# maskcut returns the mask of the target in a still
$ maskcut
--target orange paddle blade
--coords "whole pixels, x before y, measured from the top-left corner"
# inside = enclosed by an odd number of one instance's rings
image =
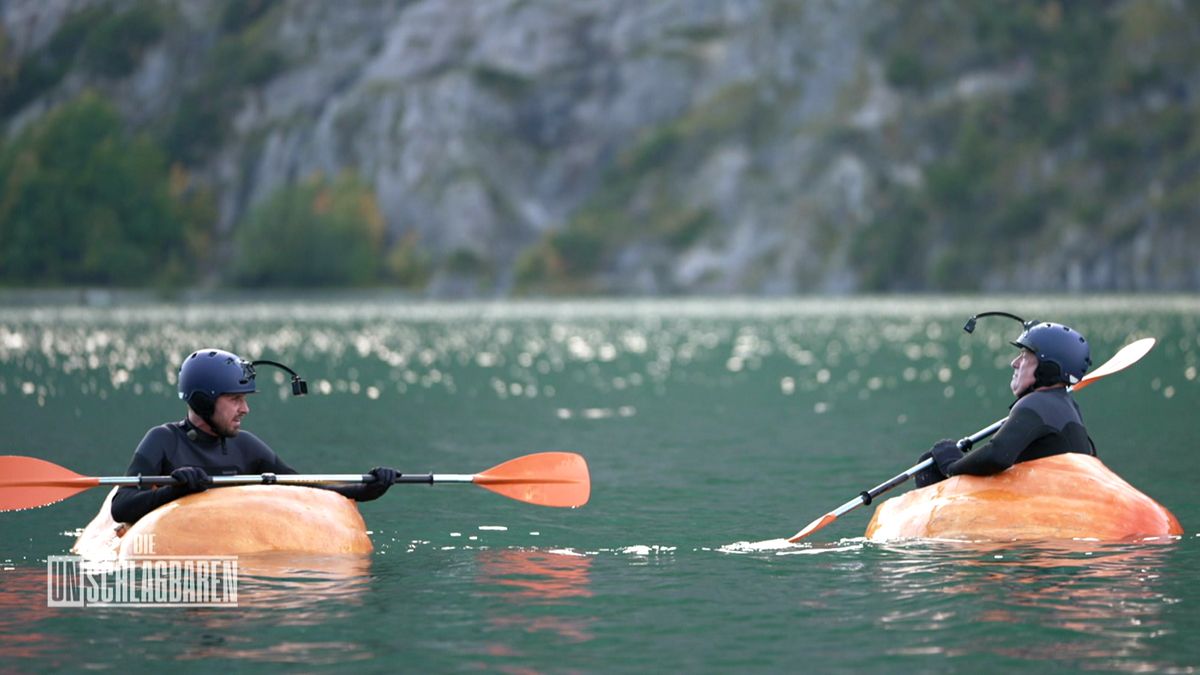
[[[823,516],[815,520],[796,534],[786,540],[792,543],[796,543],[833,522],[837,516],[832,513],[828,513]]]
[[[583,457],[575,453],[559,452],[546,452],[528,455],[510,460],[474,476],[473,483],[497,493],[513,499],[539,505],[572,508],[584,505],[590,497],[590,479],[587,464]]]
[[[10,511],[36,508],[64,500],[78,493],[99,485],[99,479],[94,477],[84,477],[56,464],[36,458],[20,456],[0,456],[0,511]]]

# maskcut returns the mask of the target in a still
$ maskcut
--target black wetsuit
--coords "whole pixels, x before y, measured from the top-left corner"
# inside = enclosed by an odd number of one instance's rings
[[[1019,399],[1013,406],[1007,420],[988,444],[967,454],[942,469],[947,476],[963,474],[974,475],[990,475],[998,473],[1018,463],[1058,454],[1073,453],[1096,455],[1096,451],[1085,427],[1078,407],[1064,387],[1035,391]]]
[[[299,473],[281,460],[269,446],[250,432],[241,431],[233,438],[216,437],[203,432],[186,420],[165,424],[150,429],[136,449],[126,475],[169,475],[177,468],[188,466],[200,467],[210,475],[227,475],[273,473],[282,475]],[[111,513],[116,522],[133,523],[158,507],[188,493],[179,486],[168,485],[156,487],[122,486],[112,500]],[[367,501],[378,497],[387,489],[373,484],[327,487],[356,501]],[[194,440],[188,436],[193,431]]]

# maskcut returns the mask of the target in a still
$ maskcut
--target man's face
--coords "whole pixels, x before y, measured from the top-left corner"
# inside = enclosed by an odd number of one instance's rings
[[[1034,353],[1025,349],[1021,349],[1020,354],[1010,363],[1014,370],[1010,385],[1012,391],[1015,396],[1031,387],[1035,380],[1035,373],[1038,363],[1038,359]]]
[[[220,436],[231,438],[237,436],[240,430],[242,418],[250,411],[246,394],[224,394],[218,397],[212,419],[213,430]]]

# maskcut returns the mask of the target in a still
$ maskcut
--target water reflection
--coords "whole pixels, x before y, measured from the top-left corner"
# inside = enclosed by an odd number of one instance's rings
[[[1150,654],[1150,641],[1173,631],[1162,615],[1165,608],[1177,601],[1159,589],[1159,572],[1175,547],[1155,544],[1104,544],[1097,542],[1078,541],[1023,545],[929,544],[878,547],[887,554],[874,569],[880,589],[890,598],[889,609],[879,614],[878,623],[884,630],[901,630],[914,637],[895,654],[996,655],[1051,662],[1097,661],[1124,670],[1159,670],[1167,665],[1140,660],[1139,655]]]
[[[371,651],[351,642],[289,640],[280,642],[269,637],[277,628],[322,626],[358,614],[371,583],[369,555],[308,556],[271,554],[239,556],[238,606],[226,608],[160,608],[147,606],[47,608],[47,569],[43,566],[14,568],[0,572],[0,660],[10,664],[28,660],[39,664],[39,670],[78,659],[77,642],[81,637],[72,633],[97,621],[135,622],[148,628],[126,643],[116,634],[87,635],[96,652],[86,657],[94,664],[108,663],[118,642],[122,659],[153,658],[187,661],[220,658],[279,663],[330,664],[371,657]]]
[[[591,597],[592,593],[588,587],[591,558],[579,553],[515,549],[489,550],[478,551],[476,558],[478,569],[476,583],[484,587],[484,593],[509,600],[525,603],[553,603],[568,598]]]
[[[592,597],[590,582],[591,557],[569,552],[511,549],[478,551],[476,555],[477,572],[475,582],[481,594],[499,601],[489,604],[486,619],[492,638],[482,649],[488,656],[516,656],[522,653],[519,644],[529,637],[550,639],[572,644],[588,642],[594,638],[592,627],[596,618],[578,615],[580,600]],[[511,638],[503,639],[499,637],[510,634]]]
[[[268,612],[286,610],[288,624],[299,625],[329,617],[328,607],[352,607],[359,604],[370,586],[371,556],[350,554],[334,555],[299,555],[287,553],[239,555],[239,606],[254,611],[262,610]],[[310,610],[316,610],[315,617]]]
[[[159,641],[180,644],[173,658],[180,661],[226,659],[254,662],[329,665],[372,658],[373,652],[363,645],[347,641],[295,639],[305,632],[280,633],[278,629],[328,626],[331,622],[359,615],[372,583],[370,575],[371,559],[370,555],[304,555],[273,553],[238,556],[238,608],[186,610],[169,615],[157,631],[152,631],[140,638],[148,653],[160,653],[152,644]],[[293,639],[279,640],[277,636],[285,634]]]
[[[42,567],[28,568],[24,567],[0,571],[0,661],[11,664],[21,659],[39,659],[42,668],[63,666],[62,655],[67,653],[71,641],[65,636],[52,631],[43,632],[43,622],[62,614],[67,610],[49,608],[46,603],[47,583],[46,569]]]

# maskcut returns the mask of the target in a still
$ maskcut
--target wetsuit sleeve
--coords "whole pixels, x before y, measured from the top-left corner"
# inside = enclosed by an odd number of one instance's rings
[[[966,454],[960,459],[948,465],[945,472],[949,476],[964,474],[985,476],[998,473],[1012,466],[1024,450],[1035,440],[1046,433],[1047,429],[1041,417],[1031,407],[1018,405],[1014,407],[1008,419],[987,445]]]
[[[124,486],[119,489],[112,500],[110,512],[116,522],[133,523],[160,506],[186,494],[173,485],[155,487]],[[176,443],[172,433],[167,427],[156,427],[148,432],[136,449],[131,462],[126,472],[126,476],[149,475],[167,475],[177,467],[167,466],[165,461],[166,449]]]

